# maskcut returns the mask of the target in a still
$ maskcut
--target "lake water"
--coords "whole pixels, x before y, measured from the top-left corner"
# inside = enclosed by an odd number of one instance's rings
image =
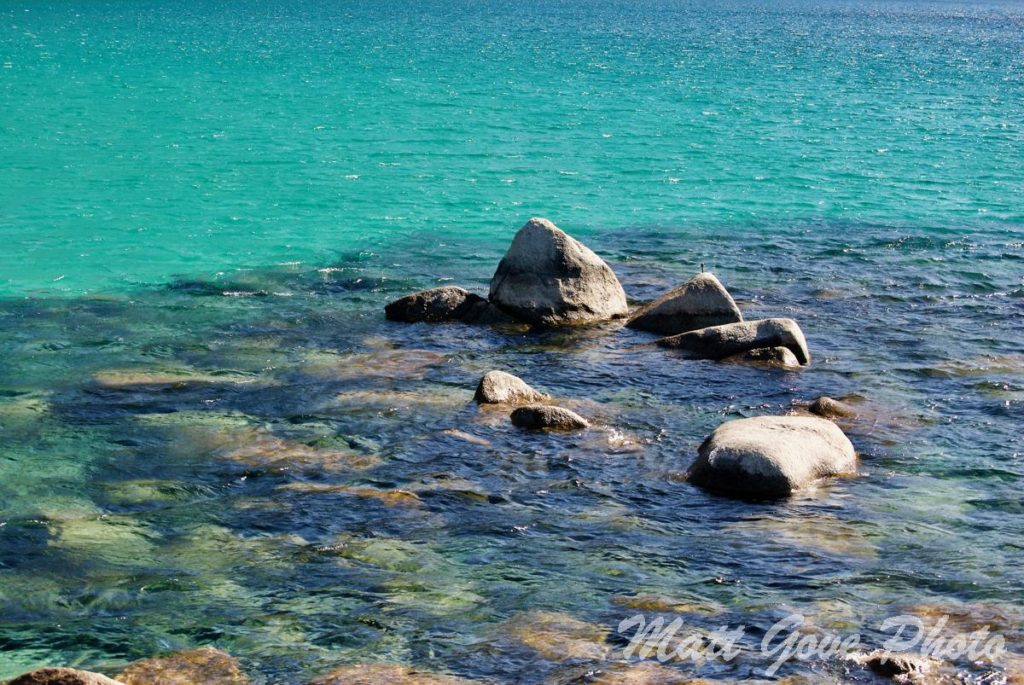
[[[880,643],[886,616],[952,614],[958,627],[989,623],[1023,652],[1024,401],[1024,9],[1013,3],[529,2],[525,3],[1,2],[0,21],[0,679],[49,662],[115,673],[128,660],[211,643],[237,656],[258,683],[298,683],[343,664],[388,660],[492,683],[582,683],[603,662],[537,649],[521,628],[554,611],[611,633],[599,643],[613,662],[626,642],[615,626],[640,610],[683,616],[697,628],[747,625],[750,650],[732,663],[673,664],[683,672],[723,682],[764,677],[756,640],[779,618],[796,611],[819,627]],[[653,338],[613,326],[554,332],[385,323],[383,304],[412,290],[452,282],[482,293],[514,231],[532,215],[547,216],[608,259],[633,301],[649,299],[706,267],[723,279],[749,318],[790,315],[806,330],[815,362],[797,373],[684,360],[667,351],[635,347]],[[863,415],[844,426],[861,455],[861,476],[779,504],[713,498],[682,481],[701,439],[727,418],[783,413],[822,394],[852,398]],[[580,435],[527,435],[470,402],[477,380],[491,367],[511,370],[596,422]],[[833,660],[787,663],[782,675],[864,680]],[[955,663],[969,682],[996,682],[1005,664]]]

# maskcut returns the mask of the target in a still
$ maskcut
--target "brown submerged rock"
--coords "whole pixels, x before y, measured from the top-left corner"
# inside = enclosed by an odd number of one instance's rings
[[[641,308],[627,321],[627,327],[668,335],[674,335],[703,328],[742,321],[743,317],[734,300],[718,279],[712,273],[701,273]]]
[[[241,671],[238,661],[221,650],[209,646],[136,662],[128,666],[117,678],[126,685],[246,685],[252,681]]]
[[[843,432],[831,421],[815,417],[789,416],[766,416],[729,421],[718,427],[701,445],[698,458],[690,469],[688,479],[694,484],[717,492],[744,497],[765,498],[785,497],[824,478],[856,472],[856,456],[853,446]]]
[[[471,685],[474,681],[466,680],[459,677],[423,671],[404,665],[390,664],[363,664],[342,667],[310,681],[308,685]]]
[[[601,258],[546,219],[532,218],[518,231],[505,255],[499,264],[490,284],[490,302],[515,318],[529,323],[550,326],[592,323],[626,315],[628,311],[626,296],[614,272]]]
[[[805,365],[810,362],[810,355],[803,332],[794,320],[785,318],[774,318],[741,322],[710,327],[664,338],[656,342],[659,346],[680,350],[694,357],[719,360],[735,355],[762,348],[786,347],[793,353],[800,364]]]
[[[548,611],[532,610],[515,615],[503,624],[502,628],[505,635],[537,652],[544,659],[556,662],[575,660],[601,660],[607,657],[611,648],[607,643],[608,631],[601,626],[587,623],[566,614]]]
[[[7,682],[7,685],[124,685],[101,674],[69,668],[42,668],[22,675]]]
[[[590,425],[588,421],[576,413],[564,408],[545,405],[532,405],[518,408],[511,413],[511,420],[514,426],[530,430],[574,431],[586,428]]]
[[[596,670],[584,680],[578,682],[593,685],[712,685],[711,682],[701,679],[694,679],[680,670],[663,665],[655,661],[642,661],[637,663],[608,665]]]
[[[479,404],[514,404],[540,402],[550,399],[548,395],[541,393],[516,376],[499,370],[492,370],[483,376],[477,388],[474,399]]]

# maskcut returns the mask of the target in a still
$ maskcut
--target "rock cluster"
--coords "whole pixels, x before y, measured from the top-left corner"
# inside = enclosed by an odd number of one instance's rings
[[[486,324],[517,322],[543,326],[555,326],[594,323],[625,316],[628,310],[625,292],[611,268],[599,256],[546,219],[535,218],[529,220],[517,233],[491,279],[488,299],[454,286],[445,286],[408,295],[387,305],[385,309],[388,320],[404,322],[456,322]]]

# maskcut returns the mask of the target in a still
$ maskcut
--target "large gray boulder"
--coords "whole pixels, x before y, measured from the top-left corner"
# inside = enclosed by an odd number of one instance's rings
[[[511,414],[511,421],[515,426],[529,430],[543,430],[570,431],[589,427],[589,422],[581,416],[570,410],[559,407],[547,405],[531,405],[516,409]]]
[[[444,286],[410,294],[390,303],[384,307],[387,320],[409,323],[424,322],[452,322],[459,321],[467,323],[504,323],[511,322],[512,318],[499,311],[484,298],[457,286]]]
[[[675,289],[671,290],[634,313],[626,325],[631,328],[667,335],[674,335],[703,328],[742,321],[743,317],[734,300],[718,279],[711,273],[701,273]]]
[[[123,684],[100,674],[69,668],[43,668],[27,673],[8,681],[6,685],[123,685]]]
[[[821,479],[856,472],[856,456],[853,446],[843,432],[831,421],[815,417],[793,416],[747,418],[730,421],[718,427],[701,445],[698,457],[688,473],[688,481],[710,490],[742,497],[769,499],[785,497]]]
[[[484,375],[477,388],[474,399],[481,404],[516,404],[542,402],[550,397],[541,393],[516,376],[499,370],[493,370]]]
[[[683,351],[696,358],[720,359],[761,348],[785,347],[792,351],[799,363],[804,366],[810,362],[810,355],[803,332],[794,320],[786,318],[772,318],[719,325],[664,338],[657,341],[657,345]]]
[[[625,293],[611,268],[596,254],[545,219],[533,218],[518,231],[505,255],[499,264],[490,284],[490,299],[496,306],[522,321],[548,326],[596,322],[626,315],[628,310]]]

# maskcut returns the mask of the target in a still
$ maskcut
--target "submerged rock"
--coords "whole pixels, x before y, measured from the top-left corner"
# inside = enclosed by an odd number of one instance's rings
[[[476,402],[483,404],[513,404],[539,402],[549,399],[549,396],[539,392],[530,386],[526,382],[514,375],[498,370],[492,370],[483,376],[477,388],[474,398]]]
[[[342,667],[310,681],[308,685],[469,685],[473,682],[454,676],[433,673],[416,669],[405,665],[389,664],[362,664]]]
[[[856,409],[847,403],[825,396],[816,399],[809,407],[809,411],[814,414],[826,418],[849,418],[856,417],[858,413]]]
[[[643,661],[635,663],[620,663],[604,666],[588,674],[585,678],[573,682],[586,683],[590,685],[713,685],[708,681],[694,678],[681,670],[666,666],[654,661]]]
[[[7,682],[7,685],[124,685],[119,682],[97,673],[68,668],[43,668],[22,675]]]
[[[197,649],[136,662],[128,666],[117,678],[126,685],[246,685],[252,681],[241,671],[238,661],[226,653],[215,648],[207,646]]]
[[[518,408],[511,413],[511,421],[515,426],[530,430],[551,430],[568,431],[586,428],[590,425],[588,421],[576,413],[564,408],[545,405],[531,405]]]
[[[694,484],[707,489],[738,496],[761,498],[785,497],[823,478],[856,472],[856,456],[851,442],[834,423],[820,418],[791,416],[773,417],[769,416],[734,420],[719,426],[701,445],[698,458],[689,471],[688,478]]]
[[[802,365],[794,354],[788,347],[758,348],[724,358],[720,361],[779,368],[798,368]]]
[[[535,651],[544,659],[557,662],[572,660],[600,660],[605,658],[611,650],[607,642],[608,632],[604,627],[584,622],[566,614],[548,611],[532,610],[515,615],[503,624],[503,632],[515,641],[524,645]]]
[[[628,310],[625,293],[611,268],[596,254],[545,219],[533,218],[519,230],[493,276],[490,286],[490,300],[498,307],[516,318],[529,323],[548,326],[597,322],[626,315]]]
[[[712,273],[701,273],[680,286],[668,292],[640,309],[627,322],[627,327],[668,335],[674,335],[703,328],[742,321],[743,317],[734,300],[717,278]]]
[[[661,339],[656,343],[663,347],[681,350],[699,358],[721,359],[760,348],[786,347],[793,353],[800,364],[805,365],[810,362],[810,355],[803,332],[794,320],[785,318],[775,318],[734,323],[705,328]]]
[[[469,323],[493,323],[510,322],[511,318],[498,311],[484,298],[457,286],[444,286],[407,295],[384,306],[387,320],[410,323],[421,322],[448,322],[459,321]]]

